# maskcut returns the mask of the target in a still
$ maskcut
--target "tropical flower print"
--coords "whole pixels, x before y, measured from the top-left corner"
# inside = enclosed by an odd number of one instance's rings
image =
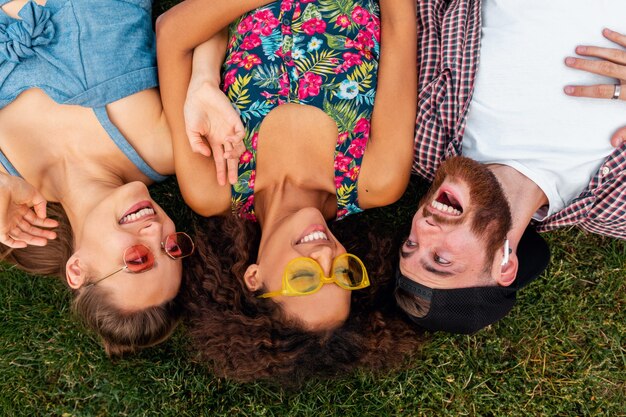
[[[338,97],[342,99],[351,100],[355,98],[358,94],[358,83],[347,79],[342,81],[339,87],[339,91],[337,94]]]
[[[307,51],[310,52],[316,51],[320,49],[323,43],[323,41],[322,40],[315,37],[312,37],[310,41],[308,42],[307,47]]]
[[[250,12],[231,25],[228,50],[223,70],[223,89],[240,114],[246,128],[245,144],[247,149],[240,157],[238,182],[233,185],[233,210],[245,218],[254,220],[254,188],[256,177],[256,154],[259,128],[264,118],[273,108],[284,103],[297,103],[318,107],[336,122],[339,131],[335,152],[334,165],[338,207],[337,218],[362,211],[358,205],[357,184],[361,163],[370,134],[370,120],[373,109],[377,79],[380,32],[379,8],[376,0],[281,0]]]

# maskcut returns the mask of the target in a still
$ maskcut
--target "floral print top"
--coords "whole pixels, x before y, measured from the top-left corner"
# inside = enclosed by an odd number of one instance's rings
[[[370,133],[370,121],[374,105],[379,58],[380,24],[378,2],[370,0],[281,0],[247,13],[231,25],[228,52],[223,69],[223,90],[240,113],[246,132],[244,140],[247,149],[240,157],[238,182],[232,187],[232,203],[233,211],[250,220],[257,220],[254,211],[254,187],[256,171],[256,153],[259,128],[265,116],[276,106],[286,103],[297,103],[319,107],[335,121],[339,131],[334,158],[335,180],[338,207],[337,219],[362,211],[358,206],[357,183],[361,163]]]

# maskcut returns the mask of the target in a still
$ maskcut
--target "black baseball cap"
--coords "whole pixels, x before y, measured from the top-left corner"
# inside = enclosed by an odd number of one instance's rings
[[[418,283],[403,275],[398,266],[396,276],[396,287],[406,291],[430,302],[430,309],[424,317],[409,316],[414,323],[430,331],[442,331],[461,334],[471,334],[503,318],[512,308],[516,301],[516,293],[535,279],[547,268],[550,257],[550,253],[548,245],[532,226],[528,226],[519,243],[517,250],[517,255],[519,262],[517,275],[515,281],[509,286],[490,286],[450,289],[433,289]]]

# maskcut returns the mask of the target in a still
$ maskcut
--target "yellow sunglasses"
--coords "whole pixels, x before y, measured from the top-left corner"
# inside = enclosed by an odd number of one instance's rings
[[[287,264],[283,276],[281,290],[267,293],[260,295],[259,298],[268,298],[278,296],[299,296],[311,294],[320,290],[323,285],[334,283],[347,290],[355,290],[368,287],[370,284],[367,272],[363,263],[357,256],[348,253],[337,256],[333,261],[332,274],[329,278],[325,276],[321,266],[314,259],[307,257],[299,257],[292,260]]]

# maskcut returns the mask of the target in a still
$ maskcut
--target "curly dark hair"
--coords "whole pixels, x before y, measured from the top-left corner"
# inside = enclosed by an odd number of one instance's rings
[[[259,379],[270,380],[285,386],[295,386],[312,377],[330,377],[345,374],[359,368],[374,370],[386,370],[398,366],[421,345],[423,338],[398,312],[393,297],[392,265],[397,261],[397,250],[388,239],[379,239],[372,235],[367,239],[354,235],[347,247],[365,261],[372,281],[371,287],[353,292],[351,312],[345,323],[337,329],[320,331],[306,330],[297,322],[288,318],[273,300],[259,298],[245,286],[243,278],[246,267],[256,259],[260,238],[258,225],[231,216],[224,218],[203,219],[196,227],[195,238],[198,248],[184,272],[186,282],[183,301],[186,309],[187,330],[200,360],[207,363],[211,371],[218,376],[244,382]],[[362,247],[352,247],[355,242],[360,242]],[[342,234],[342,230],[335,229],[334,233]]]

